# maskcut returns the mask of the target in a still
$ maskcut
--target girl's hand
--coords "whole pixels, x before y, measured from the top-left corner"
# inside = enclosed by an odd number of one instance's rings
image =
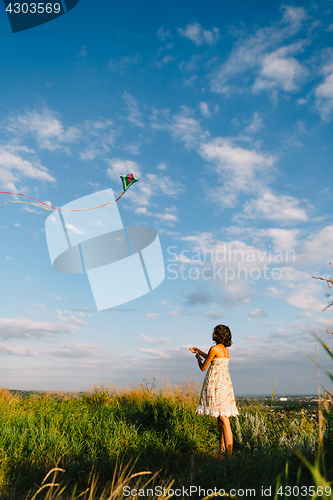
[[[193,353],[197,353],[197,348],[196,347],[192,347],[188,349]]]

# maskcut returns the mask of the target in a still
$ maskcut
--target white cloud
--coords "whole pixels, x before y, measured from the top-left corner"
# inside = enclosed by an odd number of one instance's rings
[[[262,231],[262,234],[271,237],[273,241],[275,248],[283,250],[290,250],[295,249],[298,244],[297,238],[300,234],[300,230],[296,229],[294,230],[290,230],[278,228],[271,228]]]
[[[255,133],[256,132],[260,129],[262,128],[263,124],[262,125],[262,120],[258,112],[256,111],[253,116],[252,122],[244,129],[244,133],[249,134]]]
[[[126,175],[129,173],[133,173],[135,177],[139,178],[141,175],[141,169],[137,163],[129,160],[122,160],[118,158],[108,159],[106,160],[109,166],[106,173],[109,178],[113,180],[119,180],[119,175]]]
[[[66,343],[61,345],[56,349],[47,349],[36,346],[15,345],[7,343],[0,342],[0,353],[10,355],[33,357],[39,357],[43,358],[48,357],[66,358],[75,359],[90,358],[97,355],[96,351],[102,346],[97,346],[89,344],[73,343]]]
[[[73,225],[68,223],[65,224],[67,231],[68,229],[69,234],[85,235],[85,231],[84,230]]]
[[[158,69],[162,68],[165,64],[169,64],[169,63],[174,61],[176,59],[172,56],[168,55],[169,56],[164,56],[161,61],[155,61],[156,66]]]
[[[281,44],[284,40],[296,34],[301,28],[303,22],[307,17],[305,10],[301,7],[282,7],[284,13],[282,19],[278,22],[269,27],[263,28],[258,28],[256,34],[246,38],[242,37],[236,43],[227,61],[220,66],[219,70],[212,75],[211,82],[211,90],[217,93],[228,93],[237,89],[237,85],[242,89],[244,79],[236,79],[241,75],[246,72],[251,70],[260,73],[263,69],[269,81],[278,83],[288,88],[292,85],[291,73],[294,71],[295,78],[299,69],[297,65],[293,67],[293,63],[284,61],[284,68],[281,68],[281,73],[272,60],[278,55],[273,51],[270,55],[270,51]],[[269,57],[273,52],[276,56]]]
[[[129,112],[128,121],[133,124],[139,127],[143,127],[142,118],[142,116],[138,109],[138,105],[136,101],[133,96],[126,91],[123,94],[123,99],[129,110]]]
[[[49,350],[44,351],[47,356],[64,358],[77,359],[87,358],[90,359],[98,356],[97,351],[103,346],[83,343],[68,343],[62,344],[57,349]]]
[[[333,111],[333,60],[323,66],[321,73],[325,76],[324,82],[319,85],[315,90],[316,101],[316,105],[317,109],[321,116],[322,120],[329,121],[331,115]]]
[[[263,311],[260,309],[251,309],[247,315],[246,319],[250,321],[255,318],[262,317],[267,317],[267,314]]]
[[[229,139],[225,139],[222,136],[209,142],[203,143],[199,146],[199,154],[206,160],[215,165],[215,170],[219,176],[214,181],[216,186],[221,178],[222,187],[217,187],[212,196],[215,202],[225,206],[235,206],[238,197],[238,193],[247,193],[253,191],[257,191],[262,182],[261,178],[265,176],[270,167],[272,167],[275,161],[274,157],[252,150],[245,149],[235,144]]]
[[[314,312],[323,310],[326,305],[323,301],[324,295],[323,285],[312,278],[312,274],[297,268],[305,263],[311,262],[312,267],[322,260],[329,254],[331,259],[331,249],[333,245],[333,226],[313,235],[305,241],[300,241],[296,239],[300,234],[299,230],[289,231],[278,228],[257,231],[253,234],[258,246],[249,245],[242,241],[216,241],[210,233],[200,233],[180,238],[191,245],[192,250],[186,252],[186,259],[180,257],[175,260],[185,266],[185,277],[190,265],[198,268],[200,284],[207,283],[207,277],[211,276],[209,283],[224,290],[225,295],[212,294],[205,291],[188,294],[186,306],[218,304],[238,305],[251,299],[254,283],[250,272],[254,270],[255,281],[265,287],[270,296],[284,300],[287,304],[306,309],[308,307]],[[265,236],[273,237],[275,250],[268,249],[268,244],[258,238]],[[248,320],[262,315],[257,307],[248,314]],[[280,274],[274,271],[274,276],[271,272],[277,265],[280,269]],[[199,273],[205,265],[205,276]],[[268,271],[267,276],[264,270],[264,265]],[[274,286],[269,286],[274,280]],[[295,253],[290,254],[290,250]]]
[[[280,268],[282,275],[279,281],[280,289],[277,289],[273,287],[268,289],[273,295],[282,298],[290,305],[297,308],[304,309],[309,313],[321,312],[327,304],[322,300],[324,296],[322,287],[318,281],[313,279],[310,273],[288,266],[282,266]]]
[[[169,30],[165,31],[163,25],[162,28],[161,26],[157,32],[157,36],[160,40],[164,41],[167,37],[171,38],[171,35]]]
[[[332,257],[333,239],[333,225],[325,227],[317,232],[313,234],[305,241],[303,246],[300,251],[303,255],[299,256],[307,261],[313,262],[317,262],[322,260],[327,262],[331,261]]]
[[[40,348],[35,346],[14,345],[8,343],[0,342],[0,353],[4,355],[11,355],[22,356],[37,357],[43,354],[43,349]]]
[[[149,319],[156,319],[161,316],[160,314],[156,313],[146,313],[146,318]]]
[[[64,149],[64,143],[71,143],[76,141],[79,139],[81,132],[77,127],[65,127],[57,117],[49,110],[46,108],[39,112],[36,110],[30,111],[26,111],[24,115],[19,115],[10,119],[8,124],[7,129],[19,135],[32,135],[38,144],[40,148],[47,149],[52,151],[60,148]]]
[[[307,71],[305,67],[300,64],[295,58],[289,56],[290,53],[304,51],[302,42],[283,47],[263,56],[261,63],[261,70],[252,87],[252,91],[255,92],[266,89],[269,90],[276,88],[280,88],[287,92],[295,91],[298,87],[298,83],[300,83],[301,79],[307,75]]]
[[[210,312],[206,312],[205,315],[206,316],[209,318],[214,319],[220,319],[224,315],[216,311],[208,311]]]
[[[143,352],[151,355],[154,357],[159,358],[170,359],[171,357],[172,356],[164,351],[160,351],[156,349],[146,348],[142,348],[138,350],[141,352]]]
[[[175,59],[174,57],[170,55],[167,55],[163,57],[162,62],[165,64],[167,64],[176,60]]]
[[[111,59],[108,65],[108,68],[112,71],[118,72],[122,76],[125,72],[130,66],[138,64],[141,59],[141,54],[136,54],[136,55],[132,57],[128,56],[122,56],[118,58],[115,58]]]
[[[200,102],[199,106],[202,116],[204,116],[206,118],[210,118],[212,115],[213,114],[209,111],[208,104],[204,102]]]
[[[156,217],[160,219],[161,220],[165,221],[174,222],[178,221],[178,217],[176,215],[168,213],[164,213],[166,214],[156,214]]]
[[[143,333],[139,338],[139,340],[141,340],[144,342],[151,344],[168,344],[172,343],[172,340],[164,338],[156,338],[144,335]]]
[[[194,117],[194,113],[192,109],[186,106],[181,106],[181,112],[170,117],[170,110],[166,109],[160,111],[154,110],[151,117],[151,128],[158,130],[163,130],[168,131],[175,140],[184,142],[186,146],[190,148],[196,146],[201,135],[202,131],[199,122]]]
[[[184,187],[183,184],[178,183],[170,179],[170,177],[166,176],[161,177],[161,175],[153,174],[148,174],[145,176],[148,180],[148,184],[149,183],[154,186],[157,190],[161,192],[161,194],[171,196],[175,196],[184,191]]]
[[[202,27],[200,23],[195,22],[187,25],[185,29],[179,27],[178,29],[179,36],[187,38],[194,42],[198,46],[204,44],[215,45],[220,37],[219,30],[215,27],[213,27],[212,31],[206,30]]]
[[[293,291],[286,297],[286,302],[291,305],[295,307],[307,310],[309,312],[321,312],[325,308],[327,304],[317,297],[318,290],[315,290],[311,282],[309,283],[302,283],[294,287]],[[319,291],[322,292],[322,290]]]
[[[156,211],[148,211],[146,206],[140,206],[135,209],[135,213],[140,215],[144,215],[150,217],[154,217],[161,221],[166,222],[168,226],[172,226],[174,222],[178,221],[178,217],[175,213],[177,210],[175,206],[169,207],[165,209],[164,213],[160,213]],[[145,199],[140,202],[145,202],[147,206],[150,199]],[[140,201],[140,194],[133,199]],[[157,193],[151,193],[152,195]]]
[[[166,213],[162,215],[157,215],[157,212],[152,213],[148,212],[146,207],[151,203],[151,197],[163,195],[175,197],[180,193],[184,191],[184,186],[181,184],[174,181],[169,177],[164,175],[163,177],[156,174],[149,174],[143,175],[139,166],[134,162],[126,160],[113,159],[111,160],[107,160],[110,166],[107,170],[108,177],[119,180],[119,175],[124,175],[124,172],[133,172],[136,177],[138,177],[139,181],[135,186],[135,189],[128,190],[127,198],[136,208],[136,212],[140,214],[159,217],[162,219],[176,220],[176,216],[167,215]],[[172,207],[166,210],[166,212],[174,212],[176,208]]]
[[[58,333],[73,333],[74,331],[79,329],[79,325],[85,324],[86,322],[73,317],[68,318],[61,315],[58,317],[62,320],[56,323],[52,323],[47,321],[43,322],[37,322],[27,318],[16,318],[14,319],[0,318],[0,339],[19,338],[33,338],[31,337],[39,338],[48,337]]]
[[[243,213],[246,217],[253,218],[257,218],[259,217],[279,221],[307,221],[308,217],[306,211],[303,209],[299,208],[299,200],[291,196],[281,195],[274,195],[271,191],[267,191],[255,199],[250,200],[252,201],[246,201]]]
[[[55,179],[48,172],[47,168],[41,165],[38,160],[31,161],[25,160],[13,151],[12,148],[0,147],[0,183],[9,190],[16,189],[14,183],[20,181],[25,177],[39,181],[46,182],[55,182]]]
[[[184,87],[185,87],[193,85],[197,78],[197,75],[193,75],[189,78],[184,78],[182,82]]]
[[[193,71],[198,71],[199,69],[198,63],[202,58],[203,57],[197,54],[193,54],[191,57],[189,62],[187,63],[184,61],[181,62],[178,68],[186,73],[189,73]]]
[[[110,147],[113,147],[115,142],[116,137],[120,135],[119,128],[115,129],[114,123],[109,119],[100,118],[93,120],[85,120],[81,126],[82,135],[85,145],[85,149],[79,153],[81,161],[93,160],[97,156],[105,154],[110,152]]]

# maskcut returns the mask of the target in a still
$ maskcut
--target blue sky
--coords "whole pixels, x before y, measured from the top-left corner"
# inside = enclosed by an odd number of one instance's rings
[[[158,230],[165,260],[166,277],[163,283],[149,294],[117,308],[97,313],[86,275],[60,274],[52,268],[45,239],[45,220],[49,213],[29,205],[7,204],[0,212],[0,260],[1,282],[0,322],[0,384],[15,389],[83,390],[95,384],[124,385],[168,376],[171,382],[204,378],[187,347],[210,348],[212,330],[216,324],[227,324],[232,330],[234,343],[230,350],[230,370],[236,395],[271,394],[276,378],[278,394],[312,394],[317,392],[317,368],[305,354],[318,357],[313,333],[318,333],[331,346],[331,337],[324,330],[333,323],[332,310],[322,311],[327,302],[324,283],[311,276],[330,276],[333,237],[331,173],[333,101],[333,1],[284,3],[274,2],[118,2],[99,1],[98,8],[87,0],[81,0],[72,11],[51,23],[13,35],[3,7],[0,16],[1,64],[0,95],[0,190],[23,192],[58,207],[83,196],[111,187],[116,195],[122,191],[119,175],[132,172],[139,180],[117,204],[124,225],[148,225]],[[319,349],[320,362],[330,369],[328,357]],[[321,374],[321,383],[329,388],[329,381]],[[13,198],[1,194],[1,203]]]

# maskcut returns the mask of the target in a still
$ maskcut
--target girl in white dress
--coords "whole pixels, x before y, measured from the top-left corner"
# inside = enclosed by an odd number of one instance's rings
[[[195,347],[190,348],[191,352],[195,353],[200,370],[204,371],[209,367],[204,380],[196,413],[210,415],[216,417],[219,428],[220,438],[220,448],[219,459],[223,460],[225,455],[230,456],[233,448],[233,438],[229,420],[229,417],[238,415],[233,389],[228,369],[229,355],[228,348],[232,344],[230,328],[224,325],[217,325],[214,329],[212,339],[216,345],[212,346],[207,354]],[[201,356],[206,360],[203,363]]]

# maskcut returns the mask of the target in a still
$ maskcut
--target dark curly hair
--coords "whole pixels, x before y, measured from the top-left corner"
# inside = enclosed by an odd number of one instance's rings
[[[218,344],[222,344],[226,347],[230,347],[232,344],[231,336],[232,338],[231,332],[228,326],[222,325],[218,325],[214,328],[213,333],[213,340]]]

